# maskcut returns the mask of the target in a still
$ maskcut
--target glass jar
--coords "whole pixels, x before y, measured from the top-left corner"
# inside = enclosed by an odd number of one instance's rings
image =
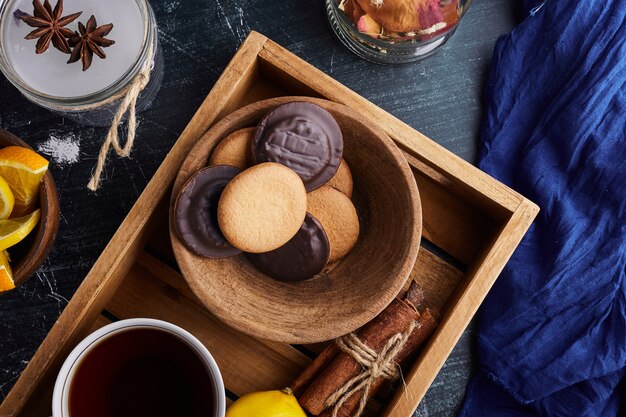
[[[377,63],[388,64],[399,64],[417,61],[432,54],[451,37],[472,0],[326,0],[327,15],[331,26],[338,37],[346,47],[360,57]]]
[[[42,54],[35,54],[35,40],[27,40],[23,37],[35,28],[29,26],[19,18],[21,13],[33,14],[32,0],[0,0],[0,69],[11,83],[30,101],[81,124],[100,126],[110,125],[120,103],[139,73],[149,73],[150,78],[137,99],[135,111],[139,112],[148,108],[158,92],[163,78],[163,60],[158,41],[156,22],[153,11],[146,0],[65,0],[63,4],[63,17],[81,11],[80,17],[65,27],[77,31],[79,21],[85,24],[91,15],[96,16],[97,26],[113,23],[113,29],[106,37],[114,40],[115,44],[105,48],[106,59],[100,59],[95,53],[89,70],[84,71],[80,62],[67,65],[69,56],[51,46]]]

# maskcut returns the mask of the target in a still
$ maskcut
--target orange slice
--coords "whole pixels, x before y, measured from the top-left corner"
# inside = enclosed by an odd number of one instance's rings
[[[15,146],[0,149],[0,174],[7,182],[13,194],[15,201],[14,214],[21,215],[25,214],[34,204],[38,195],[39,185],[48,168],[48,161],[35,152],[26,148]]]
[[[0,219],[5,219],[9,218],[13,210],[14,204],[14,197],[9,185],[0,175]]]
[[[7,251],[0,251],[0,293],[15,288],[15,285],[13,280],[13,276],[11,268],[9,264],[10,259]]]
[[[4,250],[20,242],[33,230],[39,221],[40,217],[40,209],[38,209],[31,214],[18,218],[0,220],[0,250]]]

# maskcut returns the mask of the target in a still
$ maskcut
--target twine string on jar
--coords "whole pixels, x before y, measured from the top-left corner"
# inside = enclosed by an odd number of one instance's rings
[[[325,402],[325,407],[333,407],[332,417],[337,417],[339,410],[348,399],[359,392],[363,391],[358,408],[352,417],[359,417],[364,411],[369,395],[370,388],[376,380],[382,377],[388,379],[396,379],[401,375],[394,359],[406,344],[410,336],[420,323],[413,321],[404,333],[398,333],[390,338],[378,353],[360,340],[353,332],[336,340],[336,342],[340,349],[348,354],[363,367],[363,371],[348,381],[328,398]]]
[[[155,38],[150,38],[147,53],[148,58],[140,70],[128,86],[118,94],[106,101],[106,103],[122,99],[120,104],[113,118],[111,126],[100,150],[96,166],[93,172],[90,180],[87,186],[91,191],[95,191],[99,188],[100,180],[111,145],[119,157],[128,157],[132,150],[136,134],[137,121],[136,118],[136,104],[140,94],[149,83],[151,74],[154,67],[156,51]],[[118,132],[120,124],[128,111],[128,129],[125,143],[122,147]]]

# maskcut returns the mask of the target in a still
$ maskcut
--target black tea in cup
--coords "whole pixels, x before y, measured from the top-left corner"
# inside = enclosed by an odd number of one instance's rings
[[[209,417],[215,414],[215,400],[213,396],[214,381],[200,352],[174,334],[168,331],[152,327],[135,327],[113,333],[101,341],[83,356],[76,368],[69,391],[69,417]]]

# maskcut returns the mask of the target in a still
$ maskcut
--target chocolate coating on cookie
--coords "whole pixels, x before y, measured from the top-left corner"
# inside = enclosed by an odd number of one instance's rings
[[[330,113],[318,105],[306,102],[292,102],[277,107],[263,118],[258,126],[252,146],[252,152],[257,163],[268,162],[275,162],[287,166],[300,176],[308,192],[316,189],[327,183],[335,174],[342,160],[343,148],[343,140],[342,133],[336,121]]]
[[[177,199],[175,206],[175,226],[179,237],[187,248],[198,255],[213,258],[222,258],[236,255],[242,252],[227,241],[219,228],[217,217],[218,202],[225,187],[241,170],[235,167],[226,165],[217,165],[202,169],[193,175],[184,185]]]
[[[330,255],[330,244],[327,236],[322,226],[311,214],[307,213],[301,228],[291,240],[281,247],[269,252],[258,254],[246,254],[249,260],[263,273],[273,278],[283,281],[301,281],[312,278],[323,270],[327,263]]]

